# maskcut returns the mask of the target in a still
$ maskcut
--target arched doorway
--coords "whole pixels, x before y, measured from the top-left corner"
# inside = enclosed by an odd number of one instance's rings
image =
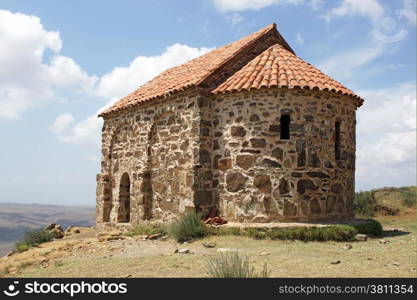
[[[124,173],[120,181],[119,196],[119,206],[117,219],[118,223],[126,223],[130,221],[130,179],[128,174]]]

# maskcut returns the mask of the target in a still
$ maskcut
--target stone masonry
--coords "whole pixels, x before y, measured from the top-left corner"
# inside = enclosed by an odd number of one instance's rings
[[[168,221],[190,210],[201,211],[205,216],[214,211],[230,221],[243,222],[303,222],[329,220],[342,221],[353,217],[352,205],[354,195],[356,110],[364,101],[346,89],[328,80],[326,89],[312,79],[308,88],[300,86],[263,84],[261,79],[257,88],[232,89],[228,82],[247,80],[246,72],[253,72],[251,65],[258,55],[276,55],[292,55],[299,60],[276,30],[275,25],[248,37],[242,50],[242,40],[231,44],[227,50],[217,49],[217,55],[226,55],[223,62],[196,84],[137,102],[127,98],[101,114],[104,119],[102,134],[102,154],[101,173],[97,175],[97,228],[101,230],[115,227],[128,228],[146,220]],[[309,81],[300,71],[297,78]],[[192,61],[184,65],[193,71]],[[234,53],[223,53],[235,46]],[[141,88],[135,92],[137,96],[141,92]],[[262,56],[256,64],[263,61]],[[291,69],[286,74],[288,79]],[[270,66],[266,69],[273,72]]]

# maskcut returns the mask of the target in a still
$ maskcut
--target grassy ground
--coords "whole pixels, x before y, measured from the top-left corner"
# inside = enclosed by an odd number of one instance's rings
[[[217,253],[218,248],[236,249],[241,253],[249,255],[251,261],[259,271],[266,262],[271,272],[270,277],[416,277],[416,244],[417,232],[416,213],[397,216],[390,216],[376,218],[384,225],[383,237],[362,242],[311,242],[259,240],[238,236],[213,236],[185,244],[179,244],[172,240],[144,241],[132,238],[122,241],[115,241],[98,243],[95,238],[86,238],[80,241],[74,240],[48,243],[37,249],[28,251],[27,256],[33,255],[29,251],[43,251],[45,258],[44,263],[27,265],[24,262],[17,272],[5,276],[32,277],[207,277],[205,263]],[[176,254],[174,250],[188,248],[194,254]],[[203,242],[216,242],[217,248],[203,248]],[[352,249],[347,249],[346,244],[352,245]],[[381,238],[389,243],[380,243]],[[339,260],[338,264],[331,263]]]

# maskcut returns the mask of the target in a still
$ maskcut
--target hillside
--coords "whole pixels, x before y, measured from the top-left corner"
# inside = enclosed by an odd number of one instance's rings
[[[15,241],[21,238],[24,233],[30,229],[39,228],[43,227],[47,224],[53,222],[60,224],[64,229],[69,226],[93,226],[95,221],[95,208],[88,206],[64,206],[50,205],[28,204],[24,204],[4,203],[0,202],[0,256],[3,255],[13,247]]]
[[[369,191],[362,191],[355,194],[354,208],[357,216],[370,217],[381,215],[394,215],[415,213],[417,201],[417,186],[410,186],[408,187],[386,187],[378,189],[374,189]]]
[[[187,243],[177,243],[173,238],[162,238],[150,239],[142,235],[132,236],[118,236],[113,239],[100,239],[93,228],[84,228],[78,227],[79,233],[52,242],[44,243],[25,252],[19,253],[0,259],[0,277],[117,277],[121,278],[132,277],[207,277],[207,263],[226,251],[236,251],[249,257],[251,262],[258,271],[267,263],[271,277],[416,277],[415,248],[417,228],[415,224],[415,215],[377,217],[384,227],[384,231],[381,236],[362,241],[337,242],[333,241],[321,242],[307,242],[286,240],[256,239],[245,236],[226,235],[222,236],[210,236]]]
[[[415,187],[404,188],[384,188],[367,192],[372,194],[377,205],[400,209],[396,215],[376,214],[373,218],[382,223],[384,230],[381,236],[368,238],[365,242],[356,241],[342,242],[329,241],[325,242],[308,242],[284,240],[256,239],[245,236],[208,236],[189,243],[178,243],[171,238],[148,239],[142,235],[122,236],[115,239],[101,240],[93,227],[79,227],[78,234],[70,234],[63,239],[45,243],[21,253],[17,253],[0,259],[0,277],[207,277],[207,262],[224,250],[237,251],[250,257],[250,260],[259,271],[266,262],[271,273],[270,277],[416,277],[416,243],[417,233],[415,199]],[[43,206],[17,206],[2,204],[0,218],[2,226],[14,220],[15,229],[31,225],[35,226],[54,221],[66,226],[85,222],[91,225],[94,218],[94,209],[86,207],[68,207],[50,206],[48,210]],[[189,249],[182,255],[180,249]],[[214,247],[205,247],[211,243]],[[10,231],[14,226],[8,226]]]
[[[417,195],[417,186],[410,186],[408,187],[400,187],[396,188],[392,187],[386,187],[379,189],[373,190],[377,203],[386,206],[393,208],[400,209],[398,210],[403,211],[411,208],[412,209],[416,207]]]

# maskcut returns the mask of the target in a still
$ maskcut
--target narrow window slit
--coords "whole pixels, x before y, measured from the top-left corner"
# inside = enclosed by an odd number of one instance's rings
[[[336,160],[340,160],[341,153],[340,136],[340,121],[336,121],[335,124],[335,158]]]
[[[281,115],[280,122],[280,139],[290,139],[290,116],[288,115]]]

